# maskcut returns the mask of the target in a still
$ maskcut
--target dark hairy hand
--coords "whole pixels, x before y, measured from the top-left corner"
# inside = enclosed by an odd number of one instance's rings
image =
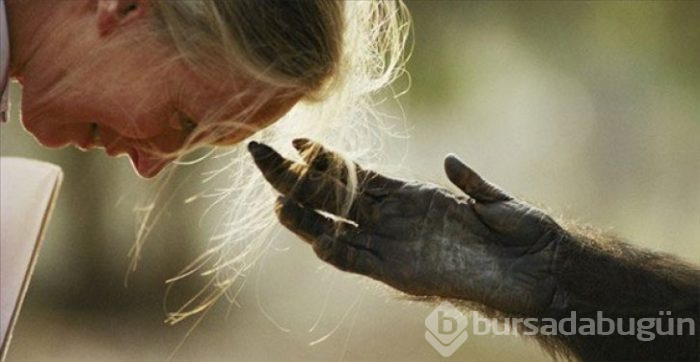
[[[308,139],[297,139],[293,143],[305,162],[296,162],[285,158],[268,146],[255,142],[249,143],[249,151],[268,182],[282,194],[277,201],[276,212],[282,224],[311,245],[318,257],[342,270],[368,276],[412,295],[457,298],[468,300],[508,313],[525,314],[546,310],[551,303],[555,289],[555,261],[560,247],[567,234],[559,225],[541,211],[513,198],[485,180],[452,154],[444,160],[447,177],[466,194],[458,195],[445,188],[427,183],[389,178],[345,160],[337,154]]]

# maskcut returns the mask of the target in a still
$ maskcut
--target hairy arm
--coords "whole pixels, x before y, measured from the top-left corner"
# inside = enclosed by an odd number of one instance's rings
[[[318,144],[302,139],[294,142],[305,163],[287,160],[266,145],[251,142],[249,149],[267,180],[281,193],[276,210],[281,223],[309,243],[320,258],[342,270],[365,275],[412,295],[461,299],[496,317],[536,318],[538,327],[565,320],[575,313],[577,327],[591,319],[598,321],[598,313],[616,323],[618,318],[624,318],[623,328],[606,335],[590,335],[586,332],[554,335],[536,334],[535,338],[550,351],[585,360],[699,360],[698,329],[700,322],[700,270],[673,257],[641,250],[610,238],[563,227],[540,210],[515,199],[485,180],[454,156],[447,156],[445,167],[448,178],[466,194],[458,195],[438,185],[392,179],[350,163]],[[660,327],[648,328],[648,320],[642,326],[656,335],[653,340],[639,339],[638,333],[624,334],[630,327],[628,318],[651,319]],[[680,318],[692,321],[680,335],[661,336],[658,330],[667,331],[669,322]]]
[[[570,353],[584,360],[700,360],[700,269],[674,256],[642,249],[610,237],[580,230],[570,230],[563,253],[557,257],[556,278],[557,284],[551,307],[545,314],[559,320],[569,316],[575,311],[577,319],[592,318],[606,334],[559,336],[553,337],[555,342],[566,347]],[[610,322],[598,322],[598,314],[618,324],[610,335],[604,330],[610,326]],[[635,331],[627,334],[630,329],[630,317],[635,321]]]

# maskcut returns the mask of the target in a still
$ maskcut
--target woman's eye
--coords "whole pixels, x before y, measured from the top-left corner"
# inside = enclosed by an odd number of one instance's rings
[[[197,126],[195,122],[190,119],[187,115],[181,112],[177,112],[179,124],[182,129],[189,132],[193,131],[196,127]]]

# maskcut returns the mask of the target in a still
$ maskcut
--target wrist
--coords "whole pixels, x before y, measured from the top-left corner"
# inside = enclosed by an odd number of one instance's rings
[[[542,316],[559,319],[565,316],[573,310],[577,308],[574,301],[574,297],[571,292],[569,280],[572,268],[575,268],[576,254],[582,252],[582,246],[576,236],[565,229],[561,228],[558,238],[554,242],[554,248],[551,266],[551,274],[554,281],[554,286],[549,303]]]

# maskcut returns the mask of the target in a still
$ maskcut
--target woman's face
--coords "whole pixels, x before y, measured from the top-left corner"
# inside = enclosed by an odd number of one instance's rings
[[[148,22],[132,22],[105,30],[96,26],[96,13],[76,2],[74,8],[63,15],[71,19],[54,30],[23,66],[19,79],[23,86],[22,109],[23,125],[44,145],[50,147],[73,145],[85,150],[95,147],[103,147],[109,156],[128,155],[138,173],[144,177],[153,177],[174,158],[163,154],[181,150],[192,130],[190,126],[214,115],[222,119],[233,119],[242,109],[242,104],[230,104],[230,98],[247,87],[230,75],[223,74],[217,78],[204,78],[192,71],[184,61],[178,60],[173,47],[163,43],[148,28]],[[287,102],[277,111],[255,121],[261,126],[281,116],[294,102]],[[253,132],[243,131],[228,136],[231,141],[239,141]]]

